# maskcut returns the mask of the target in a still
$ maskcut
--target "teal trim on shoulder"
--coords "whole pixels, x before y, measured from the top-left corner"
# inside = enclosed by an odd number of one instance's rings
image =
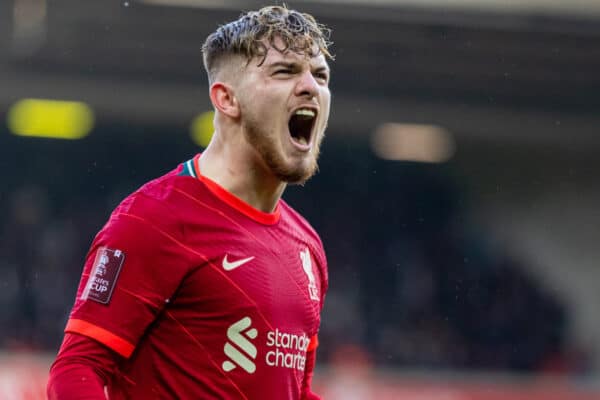
[[[190,173],[193,177],[197,178],[196,173],[194,167],[194,159],[191,159],[186,162],[187,167]]]
[[[181,176],[190,176],[195,177],[195,175],[193,170],[192,161],[194,160],[189,160],[185,162],[184,161],[182,171],[178,174]]]

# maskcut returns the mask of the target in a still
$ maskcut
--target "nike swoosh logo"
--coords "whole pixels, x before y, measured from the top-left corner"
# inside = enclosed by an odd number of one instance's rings
[[[227,253],[223,259],[222,264],[223,268],[227,271],[229,271],[233,270],[250,261],[254,259],[255,257],[253,256],[235,261],[230,262],[227,259],[228,256]]]

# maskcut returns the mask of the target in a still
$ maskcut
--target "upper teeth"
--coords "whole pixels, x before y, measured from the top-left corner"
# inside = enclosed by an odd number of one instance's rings
[[[314,111],[309,109],[298,109],[300,110],[296,110],[295,115],[299,115],[311,117],[314,117],[315,115]]]

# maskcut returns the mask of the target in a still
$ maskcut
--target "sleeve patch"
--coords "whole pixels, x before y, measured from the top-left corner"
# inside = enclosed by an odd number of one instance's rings
[[[120,250],[115,250],[104,247],[100,247],[97,252],[95,260],[85,288],[81,296],[81,300],[93,300],[103,304],[108,304],[109,302],[126,255]]]

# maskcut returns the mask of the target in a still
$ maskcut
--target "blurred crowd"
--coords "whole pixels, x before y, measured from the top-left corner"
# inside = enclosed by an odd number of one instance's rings
[[[57,349],[66,320],[68,309],[73,302],[76,288],[87,248],[99,226],[95,208],[81,209],[71,208],[68,215],[55,214],[49,201],[49,194],[44,187],[36,185],[26,185],[9,194],[6,199],[5,215],[2,216],[3,225],[0,231],[0,283],[3,308],[0,308],[0,346],[7,348]]]
[[[353,148],[341,145],[324,153],[319,175],[304,188],[290,188],[285,198],[308,218],[322,236],[329,259],[330,284],[320,337],[320,360],[333,363],[349,349],[353,358],[359,349],[361,360],[382,366],[433,369],[473,369],[584,374],[589,367],[585,355],[570,342],[567,336],[570,321],[565,306],[527,273],[520,260],[507,249],[495,247],[489,235],[481,231],[470,215],[467,190],[459,185],[447,168],[385,162],[368,157],[357,159]],[[138,176],[120,175],[115,167],[114,176],[107,175],[106,182],[115,182],[112,188],[93,191],[79,190],[64,197],[40,182],[21,185],[2,195],[2,213],[0,221],[0,348],[27,348],[56,351],[76,290],[88,246],[118,200],[145,181]],[[83,167],[72,174],[86,174]]]

